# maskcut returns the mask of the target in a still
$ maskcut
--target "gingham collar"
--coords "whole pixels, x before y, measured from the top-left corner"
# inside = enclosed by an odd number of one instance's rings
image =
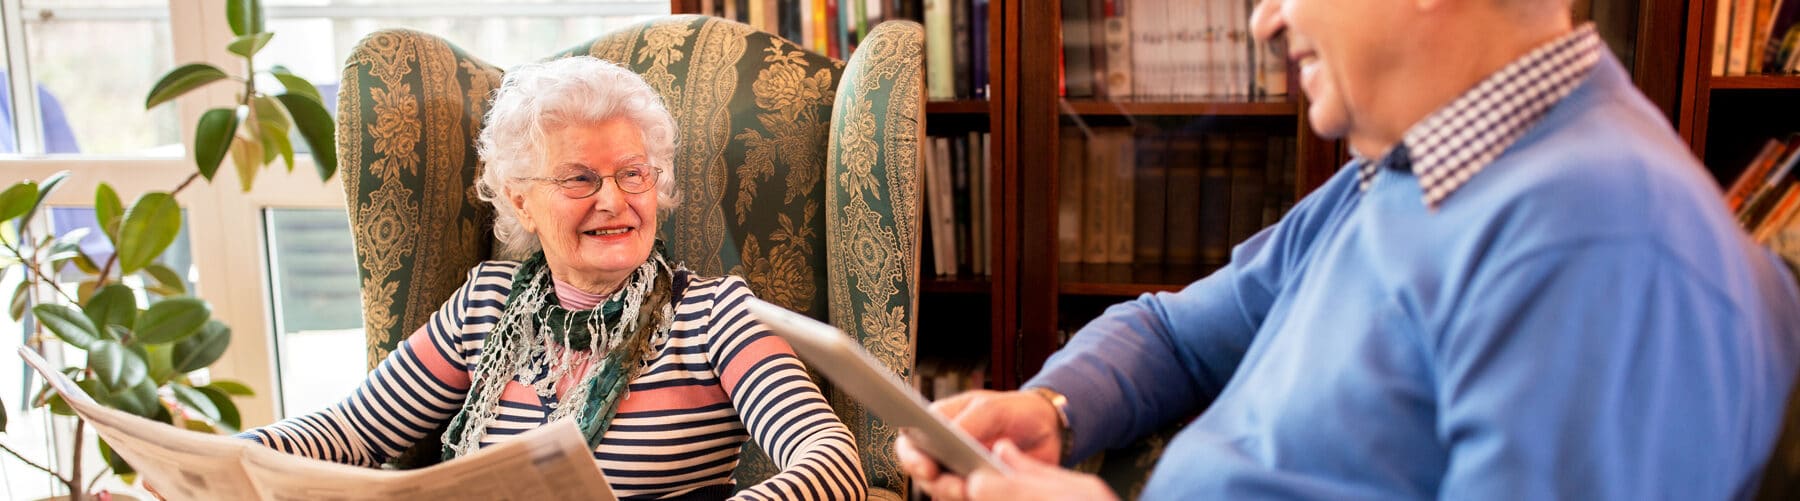
[[[1366,192],[1379,172],[1385,168],[1409,170],[1415,174],[1422,188],[1424,205],[1435,210],[1450,195],[1489,164],[1544,117],[1550,108],[1574,91],[1596,65],[1603,46],[1592,25],[1586,24],[1566,35],[1540,46],[1491,75],[1457,98],[1420,121],[1405,133],[1401,143],[1380,160],[1358,159],[1359,189]]]

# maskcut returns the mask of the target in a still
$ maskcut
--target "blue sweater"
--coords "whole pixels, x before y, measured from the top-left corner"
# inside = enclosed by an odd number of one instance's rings
[[[1367,193],[1357,190],[1355,168],[1343,169],[1278,223],[1235,248],[1230,265],[1178,292],[1149,295],[1113,307],[1078,333],[1027,386],[1046,386],[1068,395],[1075,458],[1124,445],[1170,422],[1199,414],[1169,443],[1144,492],[1145,499],[1720,499],[1752,493],[1773,444],[1800,353],[1800,295],[1772,255],[1752,245],[1723,207],[1717,187],[1608,54],[1580,86],[1529,132],[1434,211],[1423,206],[1419,181],[1404,171],[1383,171]]]

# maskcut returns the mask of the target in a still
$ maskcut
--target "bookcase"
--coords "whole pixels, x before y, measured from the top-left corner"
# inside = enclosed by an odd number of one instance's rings
[[[980,268],[959,262],[954,274],[938,275],[931,256],[923,256],[918,332],[920,371],[925,377],[941,366],[980,370],[969,385],[1011,390],[1035,373],[1071,332],[1111,305],[1143,293],[1176,290],[1218,268],[1235,244],[1281,215],[1288,206],[1325,181],[1349,157],[1340,142],[1317,139],[1307,126],[1306,99],[1289,75],[1285,94],[1199,91],[1177,98],[1158,93],[1068,92],[1065,18],[1083,6],[1091,22],[1103,23],[1107,14],[1147,5],[1200,8],[1222,0],[944,0],[970,3],[983,30],[957,29],[984,58],[973,64],[971,81],[986,83],[982,92],[956,92],[957,99],[935,99],[927,104],[927,131],[935,138],[985,137],[986,151],[975,174],[989,215],[973,225]],[[1637,84],[1673,122],[1687,113],[1682,60],[1684,34],[1691,34],[1690,5],[1684,0],[1577,0],[1573,8],[1578,21],[1594,21],[1608,44],[1632,70]],[[1130,181],[1114,185],[1110,207],[1135,207],[1161,199],[1160,217],[1134,216],[1085,233],[1130,237],[1127,247],[1088,258],[1068,251],[1073,242],[1061,228],[1070,215],[1093,222],[1105,217],[1080,218],[1092,210],[1070,208],[1069,201],[1092,194],[1096,172],[1128,172]],[[719,14],[725,2],[757,3],[768,9],[853,5],[866,0],[672,0],[673,12]],[[924,12],[937,0],[867,0],[866,7],[925,22],[929,39],[934,21]],[[1106,57],[1106,25],[1083,26],[1091,57]],[[927,226],[922,254],[932,254],[933,231]],[[1089,160],[1109,159],[1114,165],[1091,170]],[[1243,0],[1241,13],[1247,17],[1254,0]]]
[[[1718,39],[1721,19],[1732,20],[1731,9],[1782,3],[1759,0],[1692,0],[1687,4],[1680,108],[1679,133],[1722,185],[1728,185],[1740,175],[1768,138],[1782,138],[1800,130],[1800,76],[1788,74],[1715,75],[1715,58],[1732,49],[1719,46]],[[1738,49],[1745,44],[1737,41]]]

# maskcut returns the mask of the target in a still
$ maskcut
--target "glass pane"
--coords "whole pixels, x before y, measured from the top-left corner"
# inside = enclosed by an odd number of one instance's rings
[[[353,245],[346,215],[341,209],[269,209],[266,215],[277,340],[278,375],[282,396],[281,409],[284,416],[298,415],[326,408],[347,396],[366,375],[365,346],[358,277]]]
[[[486,15],[488,11],[504,13],[506,8],[492,8],[493,4],[520,3],[546,4],[514,0],[460,4],[453,8],[442,7],[442,2],[375,0],[330,1],[316,0],[272,0],[264,2],[271,12],[267,28],[277,34],[255,60],[261,70],[279,63],[317,85],[328,109],[335,111],[337,85],[344,63],[355,44],[372,31],[388,28],[409,28],[441,36],[475,56],[503,68],[538,59],[625,25],[668,12],[669,1],[649,0],[592,3],[568,6],[569,15],[548,16]],[[609,5],[642,15],[598,16],[581,14],[597,5]],[[419,5],[418,15],[397,16],[392,4]],[[283,6],[293,7],[298,16],[282,16]],[[269,88],[279,88],[279,83],[258,81]],[[295,148],[305,148],[303,141],[295,141]],[[447,11],[456,11],[460,15],[442,15]]]
[[[142,0],[85,0],[72,5],[65,1],[29,9],[37,14],[23,16],[32,76],[37,82],[46,152],[54,153],[118,154],[176,156],[183,154],[177,114],[172,104],[143,111],[144,97],[160,76],[173,67],[171,38],[165,3]]]

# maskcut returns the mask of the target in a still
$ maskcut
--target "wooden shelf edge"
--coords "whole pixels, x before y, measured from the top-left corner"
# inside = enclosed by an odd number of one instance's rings
[[[929,114],[987,114],[989,110],[989,102],[985,100],[952,100],[948,101],[927,101],[925,111]]]
[[[1114,296],[1134,296],[1145,293],[1178,291],[1193,281],[1202,278],[1216,270],[1218,266],[1194,264],[1181,265],[1171,264],[1152,265],[1136,264],[1084,264],[1064,263],[1059,265],[1058,292],[1065,295]]]
[[[1148,284],[1072,282],[1059,284],[1059,293],[1066,295],[1103,296],[1120,296],[1124,297],[1137,296],[1145,293],[1166,292],[1173,292],[1181,290],[1187,284]]]
[[[1064,114],[1072,114],[1096,116],[1113,115],[1155,115],[1182,116],[1189,115],[1293,117],[1299,110],[1297,102],[1280,97],[1281,100],[1245,101],[1200,101],[1196,102],[1176,101],[1067,99],[1062,101],[1061,109]]]
[[[1713,90],[1728,89],[1800,89],[1800,75],[1754,75],[1750,76],[1711,76],[1707,85]]]

